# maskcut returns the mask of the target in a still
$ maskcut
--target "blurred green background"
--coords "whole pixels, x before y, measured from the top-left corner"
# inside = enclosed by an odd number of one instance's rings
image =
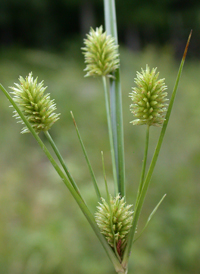
[[[147,64],[151,67],[157,67],[161,77],[166,79],[169,96],[171,95],[179,65],[181,55],[190,30],[194,28],[192,39],[170,121],[139,224],[137,231],[141,230],[148,216],[163,194],[167,195],[143,236],[134,244],[129,265],[130,273],[144,274],[177,274],[200,273],[199,257],[200,251],[200,222],[199,218],[200,202],[199,168],[200,164],[199,128],[200,124],[200,90],[199,85],[200,63],[198,58],[200,9],[198,1],[181,1],[182,5],[178,7],[179,1],[155,1],[116,1],[119,23],[123,109],[124,116],[127,201],[134,204],[140,174],[145,138],[145,127],[134,127],[129,123],[133,118],[129,110],[130,100],[128,96],[134,83],[135,73]],[[56,101],[58,110],[61,114],[61,118],[52,128],[50,132],[53,137],[91,210],[93,213],[97,203],[91,180],[76,134],[70,114],[72,109],[101,189],[104,193],[103,176],[100,151],[104,151],[108,181],[112,192],[112,176],[104,101],[104,97],[101,80],[84,78],[84,65],[81,49],[84,31],[88,31],[90,23],[95,27],[103,23],[103,8],[102,1],[78,1],[73,0],[41,1],[10,1],[0,1],[1,14],[0,19],[1,40],[0,55],[0,82],[7,88],[17,82],[19,75],[26,76],[30,71],[48,86],[47,90]],[[0,274],[62,274],[66,273],[83,274],[93,274],[114,273],[113,268],[99,242],[70,194],[31,135],[20,135],[21,126],[12,118],[12,109],[4,95],[0,93]],[[153,153],[160,130],[159,128],[151,128],[150,156]],[[91,15],[86,17],[86,11]]]

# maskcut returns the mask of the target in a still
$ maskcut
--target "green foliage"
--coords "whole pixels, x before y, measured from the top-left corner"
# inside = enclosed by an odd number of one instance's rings
[[[12,119],[8,101],[0,99],[0,170],[0,273],[5,274],[63,274],[69,271],[74,274],[95,273],[99,274],[112,273],[113,269],[97,239],[76,205],[70,194],[52,169],[48,161],[31,136],[25,136],[18,134],[20,126]],[[135,273],[162,274],[178,274],[199,273],[199,232],[200,228],[199,217],[199,176],[200,154],[198,150],[199,144],[199,76],[200,71],[198,63],[187,60],[187,65],[184,69],[171,119],[155,172],[153,176],[149,195],[144,205],[143,213],[137,229],[139,234],[149,215],[163,194],[168,194],[140,240],[135,243],[135,247],[131,256],[129,268]],[[43,79],[56,103],[58,111],[61,115],[60,120],[52,127],[51,132],[66,160],[67,164],[91,210],[95,211],[97,201],[89,173],[76,134],[69,110],[73,111],[102,193],[104,185],[100,151],[104,150],[104,155],[108,184],[112,175],[103,93],[100,80],[98,85],[94,79],[84,79],[84,64],[71,58],[72,54],[61,56],[39,51],[26,51],[3,52],[0,64],[1,80],[7,88],[17,81],[19,74],[25,77],[29,71]],[[124,116],[126,163],[127,203],[131,204],[135,202],[129,198],[136,192],[143,153],[144,127],[134,128],[129,122],[132,118],[129,108],[130,102],[129,94],[134,83],[135,73],[147,64],[152,67],[157,66],[161,77],[165,77],[170,98],[179,64],[172,59],[170,49],[159,51],[153,48],[148,48],[142,53],[137,55],[121,49],[122,71],[122,91]],[[152,131],[150,153],[153,152],[159,129],[155,127]]]

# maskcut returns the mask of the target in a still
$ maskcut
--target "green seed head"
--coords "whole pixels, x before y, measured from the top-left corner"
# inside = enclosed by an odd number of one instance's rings
[[[127,241],[127,237],[130,230],[133,216],[133,211],[130,210],[133,205],[126,205],[124,197],[122,199],[119,194],[115,197],[110,196],[110,206],[102,197],[102,203],[100,203],[95,214],[95,219],[99,227],[101,232],[105,237],[112,248],[116,249],[120,257],[122,257]]]
[[[89,76],[107,76],[112,77],[111,73],[116,70],[119,66],[119,62],[118,45],[116,45],[115,40],[114,38],[109,35],[107,35],[105,31],[103,34],[103,28],[101,25],[98,29],[97,27],[95,32],[92,27],[90,31],[87,35],[87,39],[84,39],[84,41],[85,47],[82,48],[85,59],[86,67],[84,71],[86,71],[86,77]]]
[[[141,73],[137,72],[137,76],[135,80],[136,87],[132,88],[132,92],[130,93],[130,97],[133,102],[130,106],[130,109],[136,119],[132,121],[133,125],[142,125],[144,124],[156,126],[162,125],[164,121],[165,113],[167,109],[167,105],[166,101],[169,99],[166,99],[167,94],[168,93],[164,91],[168,88],[167,87],[164,82],[165,79],[158,80],[159,73],[156,73],[156,68],[152,68],[151,72],[147,64],[146,71],[142,69]]]
[[[38,84],[37,82],[37,78],[34,80],[31,73],[29,73],[28,77],[24,78],[20,76],[19,79],[20,84],[15,83],[15,87],[11,87],[12,91],[11,93],[14,95],[14,101],[16,102],[23,113],[36,132],[45,131],[49,130],[54,123],[59,119],[59,114],[55,114],[56,106],[54,100],[50,100],[50,94],[43,94],[47,87],[43,87],[43,81]],[[19,120],[20,123],[24,124],[19,115],[15,110],[14,113],[14,117]],[[20,133],[25,133],[29,132],[28,128],[24,127]]]

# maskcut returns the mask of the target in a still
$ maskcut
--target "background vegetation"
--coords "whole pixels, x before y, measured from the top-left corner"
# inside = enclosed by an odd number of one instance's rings
[[[112,267],[94,234],[66,188],[62,183],[30,134],[20,135],[21,126],[12,117],[12,111],[6,98],[1,93],[0,98],[0,274],[57,274],[72,273],[76,274],[105,273],[113,273]],[[100,151],[104,151],[107,176],[111,184],[112,179],[103,90],[100,80],[84,78],[84,65],[80,49],[81,45],[80,26],[71,33],[63,30],[58,23],[59,17],[46,16],[53,21],[45,21],[45,14],[49,12],[47,8],[54,1],[28,1],[9,1],[0,2],[11,14],[6,18],[1,8],[1,31],[7,27],[5,34],[12,38],[6,41],[5,36],[1,33],[2,45],[0,55],[0,81],[5,87],[12,86],[17,81],[19,75],[26,76],[30,71],[48,86],[47,90],[56,101],[58,110],[61,114],[60,120],[52,127],[51,132],[81,190],[91,210],[95,210],[96,200],[90,177],[81,151],[69,111],[73,111],[91,160],[101,189],[103,189],[103,176]],[[168,129],[147,197],[138,229],[139,232],[148,215],[164,193],[168,194],[142,238],[134,246],[130,261],[130,273],[145,274],[169,273],[176,274],[200,273],[199,263],[200,229],[199,212],[200,204],[199,167],[200,163],[199,132],[200,101],[199,86],[200,63],[197,57],[198,33],[194,30],[188,58],[186,62]],[[161,77],[165,77],[170,97],[179,65],[177,53],[182,48],[167,40],[162,45],[154,27],[155,35],[149,46],[144,42],[147,36],[141,28],[137,28],[141,35],[139,39],[142,51],[131,51],[124,47],[120,46],[125,137],[126,171],[128,202],[133,204],[141,167],[145,131],[144,127],[133,127],[129,122],[132,118],[129,108],[130,102],[128,95],[134,83],[135,72],[148,63],[151,67],[158,67]],[[62,17],[67,28],[72,29],[74,17],[80,22],[81,1],[63,1],[55,1],[57,6],[65,4],[69,12]],[[180,33],[174,27],[178,34],[174,36],[185,43],[190,29],[198,16],[193,21],[189,20]],[[95,17],[96,22],[103,23],[102,1],[95,1]],[[160,130],[154,127],[151,131],[151,141],[150,150],[152,153]],[[178,1],[163,1],[163,11],[167,12],[168,3],[178,6]],[[122,13],[118,12],[120,34],[124,28],[122,20]],[[124,9],[130,10],[133,1],[123,1]],[[144,10],[147,5],[156,18],[154,6],[144,1]],[[9,25],[8,22],[15,22],[14,18],[22,21],[21,25]],[[192,6],[198,14],[198,3],[190,1]],[[134,1],[133,10],[139,5],[141,10],[141,1]],[[162,25],[159,32],[170,33]],[[120,1],[116,1],[118,9],[122,9]],[[52,7],[52,15],[60,14]],[[40,23],[46,24],[42,34]],[[144,29],[149,23],[143,20]],[[121,41],[126,44],[125,40],[121,34]],[[134,26],[138,26],[136,22],[130,21]],[[59,29],[61,38],[51,35],[58,35]],[[183,1],[182,9],[187,6]],[[37,18],[38,10],[42,13]]]
[[[92,25],[93,27],[102,25],[104,21],[103,4],[103,0],[42,0],[17,0],[0,0],[0,43],[6,47],[16,45],[20,47],[35,47],[47,50],[65,50],[71,46],[71,41],[75,40],[81,42],[82,38]],[[124,0],[122,1],[116,0],[116,5],[120,43],[124,44],[131,49],[140,50],[144,48],[147,44],[152,43],[161,46],[168,44],[173,46],[177,53],[180,57],[180,50],[185,46],[185,38],[192,28],[195,31],[194,42],[191,46],[195,55],[199,57],[200,35],[200,2],[196,0],[192,0],[188,1],[184,0],[150,0],[152,1],[144,0]]]

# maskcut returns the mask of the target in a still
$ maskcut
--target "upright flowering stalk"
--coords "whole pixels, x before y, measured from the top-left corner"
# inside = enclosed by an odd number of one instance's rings
[[[147,159],[149,140],[149,126],[161,126],[165,120],[165,116],[167,108],[167,93],[166,91],[167,87],[164,82],[165,79],[158,79],[159,73],[156,73],[157,68],[150,69],[148,65],[146,65],[146,70],[142,69],[141,73],[137,72],[137,76],[135,80],[136,87],[132,88],[132,92],[130,93],[130,97],[133,102],[130,106],[130,109],[136,119],[131,122],[134,125],[147,125],[146,140],[145,150],[143,163],[139,187],[138,192],[138,197],[141,193],[143,186]]]
[[[112,73],[119,68],[119,62],[118,45],[116,45],[115,39],[111,36],[106,34],[101,26],[94,31],[92,28],[84,41],[85,47],[82,48],[85,59],[86,66],[85,71],[87,72],[85,76],[102,76],[105,94],[105,98],[106,106],[108,127],[110,142],[113,170],[113,174],[115,185],[115,197],[113,197],[107,193],[108,199],[107,203],[102,197],[101,202],[97,208],[97,212],[95,214],[95,219],[100,230],[115,253],[120,263],[127,243],[127,239],[131,226],[133,213],[130,209],[132,205],[126,205],[125,198],[121,196],[117,182],[117,174],[118,172],[116,162],[116,156],[114,150],[114,135],[111,123],[110,103],[108,93],[108,86],[106,77],[114,78]]]
[[[108,86],[107,77],[113,78],[112,73],[119,68],[119,62],[118,45],[116,45],[115,39],[111,35],[107,35],[107,33],[103,32],[103,28],[101,25],[98,29],[97,27],[95,32],[92,28],[87,36],[87,39],[84,40],[85,47],[82,48],[85,59],[86,66],[85,71],[87,72],[85,76],[101,76],[103,81],[106,108],[107,118],[109,137],[111,152],[112,161],[113,175],[115,187],[115,192],[116,196],[120,191],[119,188],[118,179],[118,175],[119,171],[117,169],[117,154],[116,147],[114,143],[114,139],[115,133],[112,126],[111,114],[110,105]]]
[[[170,100],[169,105],[166,111],[167,104],[166,103],[166,99],[167,93],[165,92],[166,88],[164,83],[164,79],[157,80],[159,74],[155,74],[156,70],[154,68],[151,72],[147,65],[146,70],[141,72],[143,73],[138,73],[135,82],[137,86],[130,95],[133,102],[131,106],[131,110],[137,119],[131,123],[136,124],[146,124],[147,126],[146,142],[145,149],[143,165],[142,169],[140,182],[136,199],[133,218],[132,225],[128,236],[127,245],[125,249],[122,264],[125,269],[127,266],[139,218],[144,202],[154,169],[157,161],[161,146],[163,141],[173,105],[184,64],[192,32],[190,32],[183,56],[181,61],[172,95]],[[162,125],[159,138],[145,179],[145,171],[148,148],[149,136],[149,127],[152,125]],[[163,200],[165,196],[164,195],[154,209],[150,215],[142,231],[139,236],[140,236],[146,227],[159,206]],[[167,114],[164,116],[165,110]],[[138,237],[135,239],[136,241],[139,237]]]
[[[21,75],[19,78],[19,84],[15,83],[15,87],[10,88],[14,91],[10,92],[14,95],[14,100],[18,105],[24,115],[28,121],[32,126],[37,133],[41,131],[48,131],[51,127],[59,118],[59,114],[53,113],[56,109],[56,104],[55,106],[54,100],[50,100],[50,94],[44,94],[47,87],[43,87],[43,81],[37,84],[37,79],[38,78],[34,79],[31,72],[25,79]],[[16,110],[14,110],[14,117],[19,120],[20,123],[24,124]],[[20,133],[25,133],[30,132],[27,127],[24,127]]]

